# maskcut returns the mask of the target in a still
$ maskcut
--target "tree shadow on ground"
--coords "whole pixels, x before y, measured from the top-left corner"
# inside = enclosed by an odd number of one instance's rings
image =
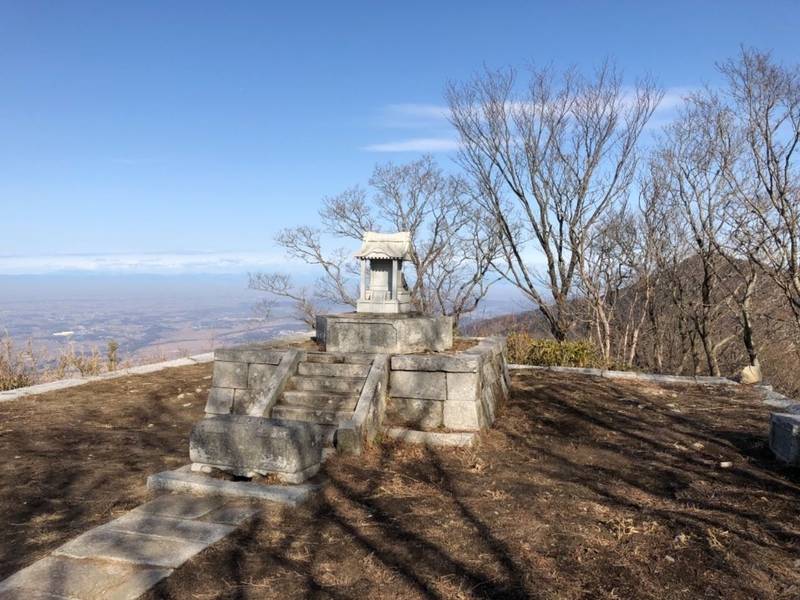
[[[314,504],[265,521],[222,543],[211,559],[203,556],[182,568],[150,596],[178,598],[188,589],[217,598],[377,597],[382,598],[562,598],[595,597],[644,598],[722,596],[727,598],[790,597],[800,580],[791,566],[800,543],[795,514],[800,492],[796,475],[780,467],[765,451],[765,410],[748,390],[689,386],[638,386],[571,376],[535,374],[515,377],[515,388],[494,429],[484,434],[477,450],[431,450],[383,443],[360,457],[337,457],[327,464],[325,494]],[[236,547],[235,564],[225,558]]]
[[[188,430],[203,413],[204,397],[196,390],[207,384],[208,365],[199,365],[138,376],[132,376],[95,383],[10,402],[0,406],[0,459],[3,465],[0,475],[0,580],[45,556],[62,544],[94,527],[109,521],[148,499],[145,483],[148,474],[186,463]],[[51,592],[57,593],[62,582],[52,581]]]

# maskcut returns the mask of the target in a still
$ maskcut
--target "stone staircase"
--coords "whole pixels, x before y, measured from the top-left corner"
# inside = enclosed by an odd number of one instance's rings
[[[287,382],[281,395],[273,408],[270,416],[277,419],[303,421],[319,424],[323,431],[328,444],[332,444],[336,430],[340,424],[352,417],[373,360],[373,355],[347,354],[337,354],[318,352],[307,352],[303,361],[298,364],[296,372]]]

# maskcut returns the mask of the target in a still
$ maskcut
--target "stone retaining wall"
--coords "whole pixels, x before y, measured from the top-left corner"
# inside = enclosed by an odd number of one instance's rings
[[[218,415],[229,414],[247,414],[256,394],[266,389],[287,349],[259,349],[244,347],[239,348],[223,348],[215,352],[212,384],[205,410],[206,414]]]
[[[482,338],[477,345],[463,352],[446,354],[410,354],[396,355],[391,358],[388,399],[386,418],[388,424],[417,430],[432,431],[444,428],[459,431],[476,431],[490,426],[493,422],[498,404],[508,397],[509,379],[505,356],[505,337]]]

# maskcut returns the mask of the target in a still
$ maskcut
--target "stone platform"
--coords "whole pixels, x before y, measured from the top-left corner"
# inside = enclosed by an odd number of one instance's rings
[[[434,351],[441,352],[450,349],[453,344],[453,318],[446,316],[425,316],[418,313],[383,314],[353,312],[347,313],[318,316],[316,323],[317,340],[323,343],[327,352],[400,354],[401,353]]]

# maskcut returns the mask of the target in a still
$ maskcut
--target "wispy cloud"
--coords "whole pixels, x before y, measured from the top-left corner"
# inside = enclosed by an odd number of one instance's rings
[[[447,137],[424,137],[367,145],[362,149],[372,152],[384,152],[388,153],[399,152],[420,152],[424,153],[429,152],[433,153],[438,152],[449,152],[459,148],[459,141],[455,139]]]
[[[186,253],[79,254],[44,255],[28,256],[0,256],[0,274],[42,274],[62,272],[108,273],[176,274],[183,273],[239,273],[260,268],[273,267],[286,264],[285,258],[279,254],[236,252],[206,253]]]
[[[449,109],[446,105],[417,103],[403,103],[399,104],[390,104],[385,107],[385,113],[390,115],[392,114],[409,117],[420,118],[435,120],[447,120],[449,116]]]
[[[366,145],[361,149],[370,152],[393,153],[407,152],[426,153],[451,152],[456,150],[461,146],[449,121],[449,109],[446,105],[423,103],[398,103],[385,106],[380,112],[379,127],[383,129],[404,129],[415,130],[417,136]],[[650,130],[658,129],[674,119],[685,98],[697,89],[689,87],[672,87],[666,89],[662,100],[648,124]],[[634,99],[633,89],[623,95],[623,103],[632,103]]]

